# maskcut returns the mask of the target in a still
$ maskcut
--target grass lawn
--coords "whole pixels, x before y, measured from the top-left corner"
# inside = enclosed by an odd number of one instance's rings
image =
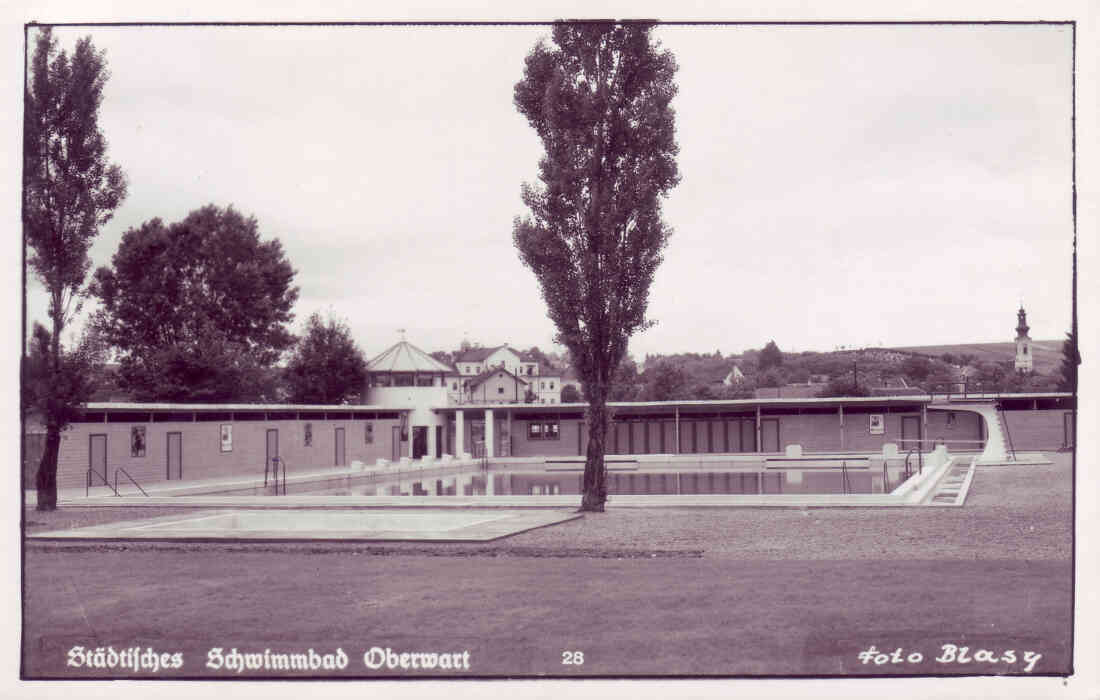
[[[1064,674],[1070,672],[1071,578],[1070,456],[1062,454],[1052,466],[982,468],[964,508],[816,509],[615,509],[487,544],[76,544],[26,544],[24,664],[27,677],[154,677],[150,674],[67,667],[68,652],[75,646],[153,649],[182,655],[182,667],[166,674],[189,677],[236,675],[205,668],[209,650],[334,653],[338,647],[349,657],[346,670],[299,674],[536,676],[541,675],[763,675],[1022,674]],[[469,671],[370,669],[362,655],[374,646],[399,652],[468,653]],[[67,509],[52,514],[27,511],[28,531],[165,514],[165,509]],[[920,662],[860,663],[859,653],[873,645],[882,652],[921,653]],[[978,660],[939,662],[945,644],[991,652]],[[583,652],[583,664],[563,664],[564,652]],[[272,677],[291,672],[257,670],[238,677]]]

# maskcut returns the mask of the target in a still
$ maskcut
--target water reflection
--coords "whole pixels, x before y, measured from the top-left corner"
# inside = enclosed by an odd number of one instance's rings
[[[904,468],[888,468],[884,476],[882,470],[770,470],[762,472],[750,471],[669,471],[609,472],[608,477],[609,494],[671,495],[676,494],[813,494],[888,493],[905,480]],[[507,471],[503,472],[478,472],[426,477],[420,476],[358,484],[352,483],[345,487],[313,491],[307,493],[328,495],[401,496],[566,495],[581,494],[584,475],[578,471],[551,473],[540,471]]]

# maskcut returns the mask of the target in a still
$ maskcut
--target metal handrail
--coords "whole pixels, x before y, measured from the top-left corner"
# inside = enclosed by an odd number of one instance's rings
[[[279,475],[279,464],[283,464],[283,495],[287,495],[286,460],[278,456],[274,456],[269,460],[265,460],[264,483],[265,489],[268,484],[268,476],[269,472],[268,465],[269,462],[274,463],[271,472],[273,478],[275,495],[278,495]]]
[[[1012,440],[1007,421],[1003,408],[998,401],[997,408],[997,415],[1005,436],[1007,439],[1009,449],[1012,455],[1013,461],[1017,461],[1017,457]]]
[[[114,478],[114,484],[113,488],[116,496],[121,496],[117,488],[118,482],[118,475],[121,471],[147,498],[149,495],[133,477],[122,467],[118,467],[115,471]]]
[[[905,474],[907,479],[912,475],[910,462],[913,452],[916,452],[918,456],[918,474],[922,473],[923,461],[923,454],[919,446],[912,448],[907,452],[905,460]]]
[[[89,496],[93,473],[100,477],[108,488],[112,488],[116,496],[120,495],[115,487],[113,487],[107,479],[105,474],[101,474],[91,467],[89,467],[86,474],[86,497]]]

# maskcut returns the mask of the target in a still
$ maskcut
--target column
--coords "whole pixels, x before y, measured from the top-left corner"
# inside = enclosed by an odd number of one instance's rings
[[[429,423],[427,428],[428,432],[427,439],[427,457],[435,458],[436,452],[435,420],[438,421],[438,416],[433,412],[434,421]]]
[[[920,440],[918,443],[918,452],[923,451],[923,444],[927,434],[927,404],[921,404],[921,430],[919,436]]]
[[[506,419],[508,443],[507,448],[507,456],[512,457],[512,447],[514,444],[514,440],[512,420],[512,412],[509,408],[507,412]]]
[[[759,405],[756,408],[755,424],[756,444],[756,452],[762,452],[762,441],[761,418],[761,409]]]
[[[680,454],[680,431],[679,410],[678,405],[675,409],[675,445],[673,454]]]
[[[838,406],[839,423],[840,435],[840,449],[843,451],[845,447],[844,414],[843,410],[843,406],[842,404]]]
[[[486,456],[490,458],[495,456],[494,446],[495,436],[495,429],[493,411],[491,408],[485,408],[485,419],[484,435]]]
[[[465,451],[464,436],[464,411],[460,408],[455,411],[455,444],[454,449],[456,458],[460,458]]]

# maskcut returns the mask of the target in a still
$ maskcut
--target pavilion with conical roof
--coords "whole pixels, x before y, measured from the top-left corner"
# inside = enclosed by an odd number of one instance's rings
[[[425,386],[445,386],[445,377],[456,374],[454,368],[436,359],[405,340],[401,340],[372,359],[367,364],[369,386]]]

